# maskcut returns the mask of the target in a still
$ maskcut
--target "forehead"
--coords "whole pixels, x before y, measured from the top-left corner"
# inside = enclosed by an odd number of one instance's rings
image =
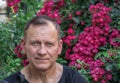
[[[49,39],[47,38],[52,39],[53,39],[57,38],[58,40],[58,35],[57,31],[55,27],[52,23],[48,23],[47,25],[30,25],[30,26],[26,33],[27,38],[35,39],[39,38],[38,39],[42,38],[46,39],[44,38]]]

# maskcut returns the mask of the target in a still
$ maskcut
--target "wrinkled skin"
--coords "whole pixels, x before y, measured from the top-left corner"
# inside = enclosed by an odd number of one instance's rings
[[[27,31],[26,37],[24,38],[23,43],[23,47],[24,51],[26,54],[29,61],[29,65],[34,68],[38,70],[47,70],[53,67],[54,67],[54,66],[56,63],[56,59],[57,59],[59,54],[61,53],[62,47],[62,40],[58,39],[58,35],[57,31],[52,23],[49,23],[49,25],[40,26],[38,25],[30,25],[29,29]]]

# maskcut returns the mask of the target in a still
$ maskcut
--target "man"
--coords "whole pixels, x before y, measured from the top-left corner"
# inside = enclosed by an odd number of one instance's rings
[[[8,82],[9,83],[87,83],[87,82],[78,72],[71,69],[69,67],[63,66],[60,64],[56,62],[56,60],[60,54],[62,50],[62,43],[63,43],[60,36],[60,26],[52,19],[46,16],[37,16],[35,17],[27,23],[26,28],[25,26],[24,36],[22,44],[23,51],[26,53],[29,64],[20,71],[8,77],[1,82],[2,83]]]

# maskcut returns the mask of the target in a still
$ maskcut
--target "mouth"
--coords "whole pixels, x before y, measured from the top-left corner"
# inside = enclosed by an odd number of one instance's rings
[[[34,58],[38,61],[43,61],[41,62],[48,61],[48,58]]]

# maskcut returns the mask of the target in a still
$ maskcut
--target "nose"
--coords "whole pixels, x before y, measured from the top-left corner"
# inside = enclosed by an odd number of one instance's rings
[[[40,55],[45,55],[47,51],[46,50],[45,46],[43,45],[42,45],[38,48],[37,53]]]

